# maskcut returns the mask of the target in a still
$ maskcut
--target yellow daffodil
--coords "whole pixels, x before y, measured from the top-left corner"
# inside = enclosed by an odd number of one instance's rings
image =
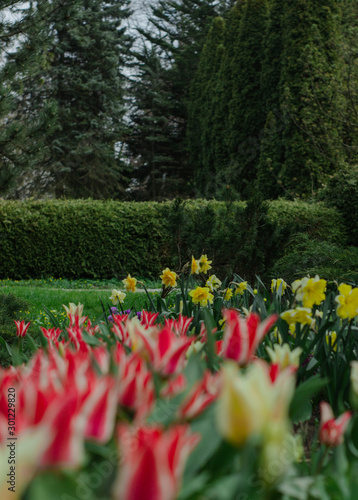
[[[191,268],[191,274],[199,274],[200,270],[200,265],[198,260],[196,260],[192,255]]]
[[[176,285],[177,274],[173,271],[172,271],[168,268],[166,268],[166,269],[162,271],[162,275],[160,277],[162,280],[162,284],[169,287],[175,287]]]
[[[327,284],[327,281],[319,278],[319,275],[314,278],[304,278],[301,280],[297,280],[292,284],[292,288],[296,295],[297,300],[302,301],[303,307],[312,308],[313,305],[318,305],[322,303],[325,299],[325,292]]]
[[[214,295],[210,293],[210,289],[207,287],[197,287],[196,289],[189,292],[190,297],[191,296],[193,304],[199,304],[204,307],[207,306],[208,302],[211,304],[213,303]]]
[[[353,288],[349,285],[345,284],[341,284],[338,288],[340,295],[337,296],[335,300],[339,304],[337,308],[337,315],[343,319],[347,318],[351,320],[358,315],[358,288]]]
[[[244,281],[242,282],[234,285],[236,285],[235,295],[239,295],[237,294],[243,295],[245,290],[247,290],[247,285],[248,285],[247,281]]]
[[[135,292],[136,290],[137,279],[130,276],[132,275],[128,274],[127,278],[122,280],[127,292]]]
[[[336,353],[337,349],[337,344],[335,344],[335,342],[337,338],[337,333],[334,331],[330,331],[326,333],[326,341],[329,346],[333,346],[334,345],[333,349]]]
[[[227,301],[231,299],[233,295],[232,289],[230,288],[228,288],[225,293],[224,300]]]
[[[111,296],[109,298],[112,302],[113,305],[117,305],[119,303],[123,303],[126,296],[126,295],[124,292],[114,289],[113,288]]]
[[[278,342],[278,343],[282,345],[283,344],[283,340],[281,335],[277,327],[275,327],[271,334],[273,339]]]
[[[213,267],[209,265],[213,262],[210,259],[209,261],[207,255],[201,255],[200,260],[199,258],[200,272],[202,272],[205,274]]]
[[[206,282],[206,286],[213,292],[215,290],[219,289],[222,283],[216,276],[217,275],[211,275]]]
[[[302,350],[301,348],[295,348],[292,352],[289,345],[285,343],[285,344],[281,345],[275,344],[273,349],[269,347],[265,347],[268,353],[272,363],[277,364],[283,370],[289,366],[293,366],[297,368],[299,367],[299,361]]]
[[[272,279],[271,284],[271,291],[274,292],[278,292],[280,289],[281,287],[281,293],[283,294],[285,291],[287,287],[287,284],[283,279],[279,278],[276,280],[277,279]]]
[[[288,310],[282,313],[281,314],[281,318],[286,321],[289,325],[299,323],[303,325],[311,325],[313,321],[311,314],[312,314],[311,309],[303,307],[296,307],[298,308]]]

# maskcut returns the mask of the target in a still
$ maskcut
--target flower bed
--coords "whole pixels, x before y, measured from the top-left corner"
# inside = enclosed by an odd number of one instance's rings
[[[42,498],[119,500],[270,499],[353,498],[357,487],[358,449],[357,423],[358,391],[357,332],[358,289],[346,284],[328,283],[319,277],[298,279],[290,285],[279,279],[272,281],[270,291],[258,280],[254,288],[237,276],[222,282],[211,271],[211,262],[205,254],[199,259],[192,258],[179,274],[168,268],[162,271],[162,294],[154,300],[148,293],[146,310],[122,310],[126,292],[113,290],[100,321],[93,324],[84,316],[82,304],[66,306],[66,321],[48,314],[53,324],[34,339],[28,332],[28,325],[23,321],[16,324],[18,340],[11,346],[1,339],[14,366],[0,369],[0,454],[3,466],[0,487],[1,499],[37,500]],[[139,282],[130,275],[123,281],[126,291],[135,292]]]

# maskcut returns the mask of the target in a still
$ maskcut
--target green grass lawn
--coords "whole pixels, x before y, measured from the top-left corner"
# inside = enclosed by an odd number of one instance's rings
[[[26,301],[29,307],[16,311],[16,319],[28,321],[32,321],[32,329],[37,326],[51,326],[44,310],[44,306],[48,308],[59,320],[66,319],[66,314],[62,304],[68,305],[71,302],[84,304],[84,313],[91,321],[95,321],[103,317],[103,312],[101,303],[101,299],[107,310],[112,304],[109,298],[111,294],[111,290],[95,289],[91,288],[85,289],[68,290],[59,288],[55,289],[48,287],[42,287],[29,285],[11,283],[5,285],[3,281],[0,286],[0,293],[12,294]],[[145,305],[148,300],[146,294],[142,292],[136,293],[127,293],[123,306],[124,310],[130,309],[141,310]]]

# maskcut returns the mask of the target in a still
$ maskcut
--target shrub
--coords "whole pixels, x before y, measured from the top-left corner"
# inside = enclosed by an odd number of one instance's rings
[[[357,285],[358,281],[358,248],[352,247],[343,248],[330,242],[313,239],[308,234],[301,234],[294,239],[289,246],[285,255],[278,260],[268,274],[273,278],[281,277],[289,282],[308,274],[312,277],[318,274],[322,278],[329,280],[347,281]]]
[[[128,273],[148,277],[158,277],[162,268],[174,265],[177,270],[194,255],[205,253],[214,260],[215,267],[225,272],[234,270],[251,276],[255,273],[263,274],[272,264],[273,260],[282,256],[289,240],[296,234],[306,232],[311,238],[334,243],[345,241],[342,219],[334,208],[326,208],[323,203],[313,204],[278,200],[265,205],[256,196],[249,202],[224,202],[200,200],[182,202],[125,202],[82,200],[60,201],[0,201],[0,277],[18,279],[47,277],[108,279],[113,277],[122,278]]]
[[[358,165],[356,166],[348,166],[332,176],[325,189],[321,191],[320,196],[328,206],[334,207],[339,210],[343,217],[344,223],[346,227],[348,235],[348,243],[352,245],[358,246],[358,228],[357,224],[358,212]]]

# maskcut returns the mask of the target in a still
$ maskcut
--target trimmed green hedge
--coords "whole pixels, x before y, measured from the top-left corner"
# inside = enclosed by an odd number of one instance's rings
[[[297,233],[306,233],[319,240],[342,244],[346,238],[341,217],[335,209],[326,207],[322,204],[311,204],[278,200],[269,203],[268,210],[262,204],[255,213],[255,205],[247,206],[243,203],[233,203],[228,205],[223,202],[199,200],[184,202],[124,202],[83,200],[51,201],[0,201],[0,277],[18,279],[48,277],[78,278],[82,277],[97,278],[124,277],[127,273],[156,278],[164,267],[174,265],[177,269],[189,259],[192,253],[198,258],[200,253],[207,253],[222,270],[241,270],[251,266],[250,272],[263,272],[269,264],[265,264],[264,270],[256,266],[258,261],[265,261],[262,255],[274,258],[282,256],[287,243]],[[260,249],[251,263],[243,261],[249,258],[255,248]]]

